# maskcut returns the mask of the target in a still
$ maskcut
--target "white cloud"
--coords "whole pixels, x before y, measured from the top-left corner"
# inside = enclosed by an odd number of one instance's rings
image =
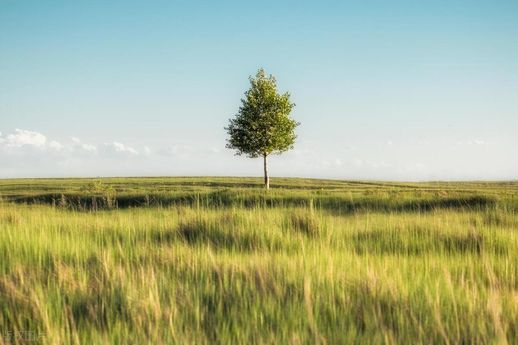
[[[144,146],[143,150],[143,154],[147,156],[151,155],[152,154],[152,150],[147,146]]]
[[[161,155],[168,157],[170,157],[189,158],[193,152],[193,147],[188,145],[179,144],[175,144],[175,145],[167,147],[160,148],[157,152]]]
[[[115,152],[122,153],[127,153],[133,155],[138,155],[139,153],[137,150],[132,147],[126,145],[122,143],[114,141],[114,142],[106,144],[108,146],[114,150]]]
[[[71,137],[68,142],[63,142],[49,139],[43,134],[36,131],[17,129],[15,131],[5,136],[0,136],[0,149],[3,153],[16,155],[23,154],[37,154],[41,156],[46,152],[50,154],[57,154],[66,159],[77,159],[80,157],[90,156],[98,153],[98,146],[90,143],[86,143],[77,137]],[[139,155],[139,150],[133,147],[114,140],[113,142],[104,144],[104,149],[100,154],[108,157],[116,154]],[[153,152],[149,147],[145,146],[142,152],[146,155],[151,155]]]
[[[53,150],[57,151],[61,151],[63,149],[63,145],[61,143],[54,140],[53,140],[49,142],[48,147]]]
[[[95,152],[97,151],[97,147],[95,145],[87,144],[82,144],[81,147],[83,150],[90,152]]]
[[[15,131],[2,138],[0,132],[0,150],[7,154],[37,154],[41,155],[46,152],[63,156],[71,155],[75,155],[83,153],[94,153],[98,150],[95,145],[84,143],[77,137],[72,137],[71,142],[65,143],[55,140],[50,140],[43,134],[35,131],[19,129],[15,129]]]
[[[15,133],[7,135],[5,139],[2,140],[2,144],[9,148],[19,148],[25,146],[29,146],[41,148],[45,146],[47,139],[44,135],[38,132],[28,130],[16,129]]]
[[[460,141],[456,144],[461,145],[484,145],[488,144],[485,140],[479,139],[472,139],[474,140]]]
[[[75,152],[78,153],[96,153],[98,148],[94,145],[86,143],[83,143],[80,139],[76,137],[72,137],[71,139],[73,143],[70,149]]]

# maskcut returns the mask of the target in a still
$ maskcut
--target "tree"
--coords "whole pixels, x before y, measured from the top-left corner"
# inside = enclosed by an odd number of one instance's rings
[[[238,156],[244,154],[251,158],[263,157],[264,163],[264,187],[269,190],[269,182],[267,158],[270,154],[279,154],[293,148],[296,137],[294,130],[300,124],[288,116],[295,104],[290,102],[290,93],[278,94],[276,80],[272,75],[267,75],[263,69],[259,69],[255,77],[249,76],[250,87],[241,101],[241,105],[238,112],[233,119],[229,119],[229,125],[225,129],[229,136],[226,147],[230,149],[235,149]]]

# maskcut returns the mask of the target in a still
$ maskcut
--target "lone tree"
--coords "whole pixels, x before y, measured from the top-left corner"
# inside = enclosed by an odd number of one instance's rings
[[[300,124],[288,116],[295,104],[290,102],[290,93],[278,94],[275,76],[265,74],[264,69],[259,69],[255,77],[249,76],[250,87],[241,101],[239,111],[234,118],[229,120],[229,125],[225,128],[229,135],[226,148],[235,149],[238,156],[244,154],[251,158],[264,157],[264,180],[265,188],[269,190],[269,182],[267,158],[270,154],[279,154],[293,148],[296,137],[294,129]]]

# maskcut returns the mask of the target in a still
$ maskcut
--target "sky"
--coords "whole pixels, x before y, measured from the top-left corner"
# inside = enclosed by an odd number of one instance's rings
[[[0,178],[21,177],[111,176],[262,176],[262,160],[237,156],[225,147],[227,120],[235,115],[248,85],[248,77],[262,67],[277,77],[280,92],[289,91],[296,106],[291,114],[300,124],[294,149],[270,159],[270,175],[367,180],[489,180],[518,179],[518,0],[358,1],[52,1],[0,0]]]

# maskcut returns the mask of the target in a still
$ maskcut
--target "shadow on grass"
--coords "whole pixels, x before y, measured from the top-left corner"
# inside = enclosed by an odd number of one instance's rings
[[[240,229],[230,224],[224,226],[218,222],[213,222],[202,220],[195,219],[181,222],[177,229],[161,231],[156,231],[151,233],[151,239],[155,244],[166,245],[179,241],[186,243],[193,246],[210,246],[216,249],[243,251],[266,250],[287,250],[290,248],[278,238],[270,236],[267,234],[255,232],[248,229]]]
[[[496,206],[496,199],[483,195],[425,198],[419,197],[405,198],[407,199],[382,196],[359,196],[355,198],[345,195],[286,193],[266,193],[262,191],[243,191],[222,190],[214,192],[200,193],[168,194],[119,194],[111,196],[76,194],[42,194],[31,196],[11,196],[7,200],[14,203],[33,204],[45,204],[80,211],[91,211],[122,208],[186,206],[205,208],[225,208],[232,207],[255,208],[294,207],[306,207],[312,204],[318,209],[338,215],[369,211],[380,212],[427,212],[439,209],[485,209]]]
[[[99,329],[107,330],[110,326],[111,320],[130,320],[130,311],[128,298],[123,288],[119,286],[113,287],[103,287],[98,291],[94,293],[91,291],[76,291],[64,294],[64,298],[65,304],[70,308],[70,312],[75,322],[79,327],[83,327],[87,325],[93,325]]]
[[[415,255],[419,255],[427,253],[462,254],[481,254],[482,252],[498,254],[507,254],[509,248],[497,243],[489,243],[483,234],[473,231],[465,233],[451,234],[435,233],[431,230],[418,232],[394,232],[390,233],[385,230],[374,230],[355,234],[352,239],[354,250],[359,254],[378,254]]]

